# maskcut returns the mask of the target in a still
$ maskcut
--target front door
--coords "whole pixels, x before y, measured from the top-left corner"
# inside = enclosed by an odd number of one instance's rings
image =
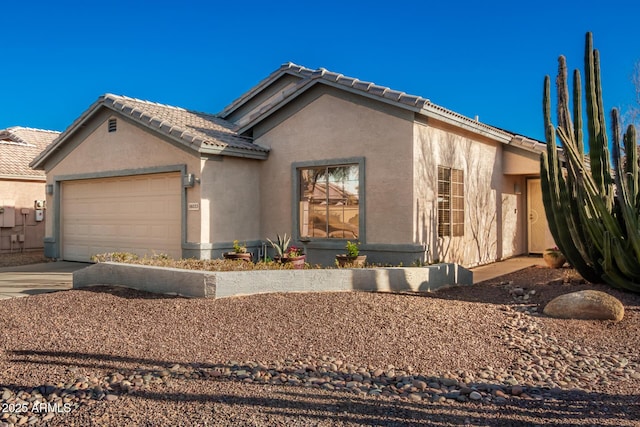
[[[528,253],[541,253],[546,249],[555,246],[555,243],[549,229],[542,198],[541,179],[528,179],[527,184],[528,227]]]

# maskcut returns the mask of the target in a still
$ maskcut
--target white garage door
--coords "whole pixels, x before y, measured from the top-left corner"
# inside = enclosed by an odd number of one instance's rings
[[[131,252],[140,255],[167,254],[173,257],[181,257],[181,178],[180,173],[155,174],[62,182],[61,213],[62,258],[66,260],[79,261],[89,261],[92,255],[108,252]]]

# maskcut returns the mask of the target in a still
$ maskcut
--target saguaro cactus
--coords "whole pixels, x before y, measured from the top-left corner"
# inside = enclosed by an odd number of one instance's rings
[[[560,56],[557,80],[557,128],[551,123],[550,78],[546,77],[544,83],[543,107],[547,150],[541,156],[541,180],[545,210],[551,232],[558,246],[568,260],[584,278],[592,282],[604,282],[617,287],[640,293],[640,200],[637,143],[635,128],[630,125],[621,140],[620,122],[617,110],[612,110],[612,147],[610,156],[605,123],[600,76],[599,53],[593,47],[592,33],[587,33],[585,51],[585,91],[589,154],[584,154],[582,98],[580,73],[577,69],[573,75],[573,116],[569,107],[569,93],[565,58]],[[560,141],[562,152],[558,149],[556,135]],[[609,159],[613,159],[613,172]]]

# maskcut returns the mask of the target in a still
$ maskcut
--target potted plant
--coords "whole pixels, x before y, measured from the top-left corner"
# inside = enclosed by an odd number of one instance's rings
[[[543,253],[543,258],[547,265],[551,268],[560,268],[566,263],[566,259],[558,247],[554,247],[546,249]]]
[[[346,250],[346,254],[342,254],[336,255],[336,261],[339,267],[343,267],[347,266],[356,267],[363,267],[365,264],[367,256],[359,254],[359,248],[360,242],[355,242],[347,241],[345,246]]]
[[[234,240],[233,245],[233,251],[231,252],[223,253],[223,257],[226,259],[237,260],[241,260],[251,262],[252,260],[252,254],[249,252],[247,252],[246,244],[241,245],[238,240]]]
[[[273,258],[276,262],[285,263],[291,263],[295,269],[303,269],[306,261],[306,256],[301,248],[294,246],[288,247],[291,239],[286,233],[281,237],[278,233],[277,238],[277,243],[268,238],[267,239],[274,249],[277,255]]]

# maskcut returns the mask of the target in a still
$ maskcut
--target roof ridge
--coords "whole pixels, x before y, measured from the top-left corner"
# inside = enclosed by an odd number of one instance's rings
[[[407,105],[424,109],[428,106],[435,109],[481,127],[510,135],[514,135],[512,133],[464,115],[442,106],[434,103],[429,99],[419,95],[414,95],[410,94],[371,82],[331,71],[324,67],[320,67],[315,70],[306,69],[311,71],[311,75],[305,77],[297,84],[302,85],[305,80],[309,81],[314,79],[330,81],[343,86],[352,88],[360,92],[369,93],[376,96],[398,102]]]
[[[112,101],[122,100],[136,102],[145,104],[155,106],[172,109],[180,111],[198,114],[209,116],[216,119],[220,118],[214,114],[202,111],[187,109],[183,107],[147,100],[127,96],[123,95],[118,95],[110,93],[106,93],[99,98],[103,102],[108,99]]]
[[[37,131],[37,132],[54,133],[58,134],[61,132],[59,131],[52,130],[46,129],[36,128],[21,126],[14,126],[3,129],[6,131],[20,130]]]

